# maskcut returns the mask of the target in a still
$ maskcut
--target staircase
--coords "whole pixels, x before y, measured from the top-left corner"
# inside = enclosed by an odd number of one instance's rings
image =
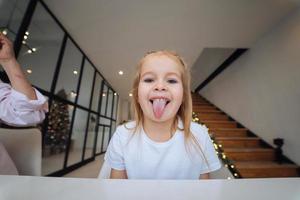
[[[230,120],[230,117],[199,95],[197,94],[192,94],[193,104],[193,111],[197,116],[201,124],[205,124],[209,128],[209,132],[223,152],[233,165],[227,166],[234,168],[242,178],[260,178],[283,177],[299,177],[299,167],[292,163],[286,161],[280,164],[274,161],[276,160],[275,149],[266,145],[261,139],[249,133],[247,129],[240,126],[237,122]]]

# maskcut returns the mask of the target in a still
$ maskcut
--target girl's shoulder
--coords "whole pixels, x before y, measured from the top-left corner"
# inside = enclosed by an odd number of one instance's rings
[[[198,138],[207,138],[209,136],[208,132],[208,128],[204,125],[198,123],[192,122],[191,121],[190,129],[193,135]]]
[[[136,124],[136,122],[134,121],[130,121],[128,122],[118,126],[115,132],[115,134],[119,136],[120,137],[124,138],[124,137],[126,138],[132,135],[134,130],[135,130]]]

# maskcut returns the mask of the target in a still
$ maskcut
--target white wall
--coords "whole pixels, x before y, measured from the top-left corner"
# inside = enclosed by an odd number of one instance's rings
[[[130,110],[131,106],[129,101],[125,99],[120,97],[119,99],[118,116],[117,121],[117,125],[118,125],[124,121],[126,121],[131,120],[130,115]]]
[[[286,18],[254,44],[252,48],[237,60],[221,74],[215,78],[212,82],[200,91],[200,94],[219,107],[253,132],[261,137],[271,145],[273,138],[281,137],[285,139],[285,144],[283,148],[284,154],[298,164],[300,164],[300,126],[300,53],[300,8],[295,12]]]
[[[199,85],[200,84],[207,79],[210,74],[211,74],[234,52],[235,48],[204,48],[194,65],[192,66],[191,71],[191,89],[194,91]]]

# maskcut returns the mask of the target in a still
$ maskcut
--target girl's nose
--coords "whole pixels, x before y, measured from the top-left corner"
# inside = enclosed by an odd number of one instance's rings
[[[156,85],[155,86],[155,90],[158,91],[165,91],[166,90],[166,86],[165,85],[162,81],[158,81]]]

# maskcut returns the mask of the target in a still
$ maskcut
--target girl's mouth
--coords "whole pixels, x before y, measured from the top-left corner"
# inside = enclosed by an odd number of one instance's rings
[[[150,101],[152,104],[153,114],[154,112],[155,117],[159,119],[163,114],[167,105],[170,103],[170,99],[165,98],[161,97],[157,97],[159,98],[154,98],[150,99]]]

